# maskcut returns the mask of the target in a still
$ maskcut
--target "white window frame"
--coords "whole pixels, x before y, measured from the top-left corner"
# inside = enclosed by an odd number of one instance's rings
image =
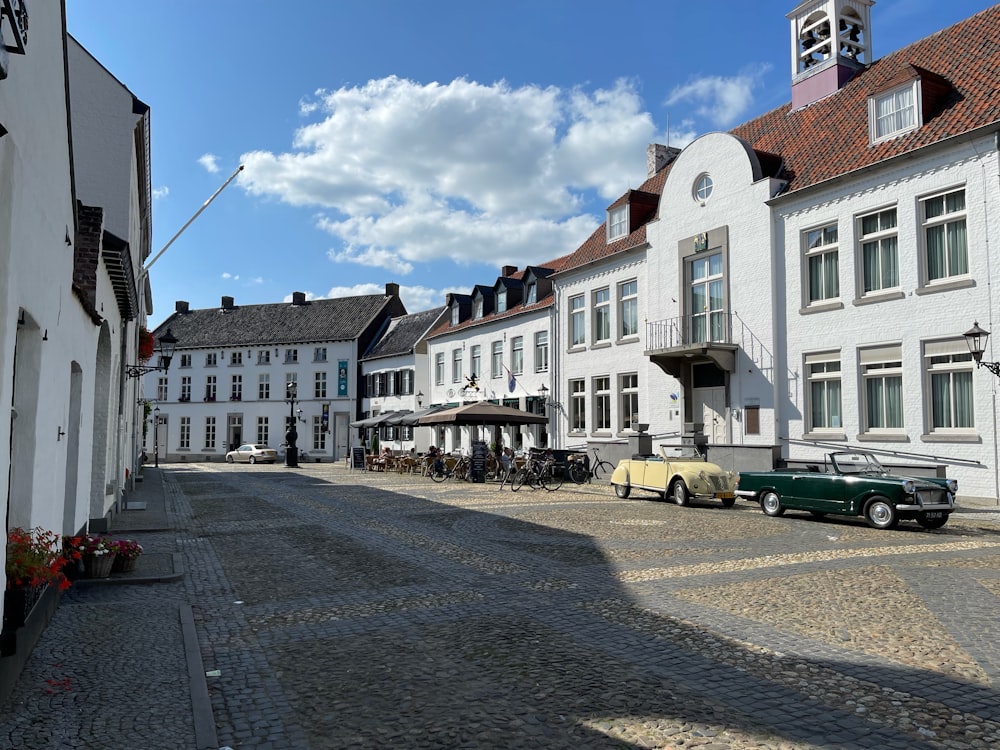
[[[629,234],[628,227],[629,206],[626,204],[608,210],[608,213],[606,225],[607,229],[607,242],[612,242]]]
[[[470,375],[474,375],[477,379],[481,378],[481,345],[476,344],[470,347]]]
[[[967,191],[964,185],[920,198],[921,236],[923,248],[922,257],[923,265],[922,272],[925,285],[930,286],[968,278],[970,273],[969,252]],[[931,279],[930,246],[929,236],[930,232],[943,228],[946,244],[944,256],[948,271],[944,274]],[[951,238],[949,227],[961,225],[963,229],[962,248],[962,263],[965,269],[956,271],[951,246],[955,240]],[[938,216],[927,218],[928,203],[942,199],[944,210]],[[948,198],[959,193],[962,193],[962,209],[948,211]]]
[[[327,347],[314,347],[314,362],[327,362]]]
[[[258,416],[256,422],[256,444],[267,445],[269,442],[269,418],[265,416]]]
[[[611,324],[610,287],[603,287],[592,292],[593,317],[592,324],[593,343],[608,343],[611,338]]]
[[[445,379],[445,356],[444,352],[437,352],[435,355],[435,385],[444,385]]]
[[[569,335],[570,347],[578,347],[585,346],[586,342],[586,304],[585,295],[581,294],[572,296],[568,299],[570,312],[569,319]]]
[[[483,296],[476,296],[473,301],[473,318],[478,320],[483,318]]]
[[[639,336],[638,309],[638,285],[637,278],[618,283],[618,331],[620,339],[630,339]]]
[[[534,358],[535,372],[548,372],[549,368],[549,356],[548,331],[537,331],[534,337]]]
[[[491,342],[491,379],[497,379],[503,377],[503,342],[499,340]]]
[[[204,444],[204,449],[214,451],[216,448],[217,435],[216,422],[216,417],[212,416],[207,416],[205,419]]]
[[[269,373],[259,373],[258,378],[258,400],[270,400],[270,377]]]
[[[923,368],[925,383],[925,409],[927,430],[930,434],[945,436],[973,436],[978,434],[975,421],[975,364],[965,340],[954,340],[925,342]],[[947,378],[948,392],[948,412],[944,419],[948,424],[937,424],[938,418],[934,405],[937,385],[942,377]],[[968,395],[965,410],[961,409],[957,401],[956,378],[962,378],[964,390]]]
[[[905,417],[904,404],[905,400],[902,361],[902,345],[896,344],[862,349],[858,352],[861,383],[860,401],[862,433],[869,436],[905,436]],[[880,417],[881,421],[888,423],[892,406],[884,396],[892,395],[887,385],[890,380],[899,382],[895,390],[898,395],[898,403],[894,405],[899,417],[899,425],[884,424],[875,426],[870,421],[869,382],[878,381],[882,383],[881,389],[883,400]]]
[[[844,434],[843,417],[843,374],[840,350],[808,353],[804,356],[804,370],[806,381],[805,391],[806,405],[804,416],[807,432],[811,434],[824,433]],[[822,417],[824,424],[817,424],[815,418],[815,403],[816,395],[814,385],[822,388]],[[832,385],[836,383],[836,414],[831,407]]]
[[[905,84],[884,92],[869,97],[869,123],[870,143],[874,145],[900,136],[917,129],[922,125],[922,88],[919,78]],[[880,114],[883,103],[887,108]]]
[[[526,284],[525,289],[525,294],[524,305],[529,305],[537,302],[537,283],[533,281]]]
[[[900,290],[899,243],[899,226],[898,207],[889,206],[859,215],[856,220],[857,252],[856,262],[858,273],[859,297],[874,296]],[[866,251],[870,248],[878,254],[878,285],[871,284],[867,271]],[[885,260],[887,252],[894,255],[896,280],[894,284],[886,280],[887,270]],[[864,228],[865,220],[875,219],[878,227],[866,233]]]
[[[571,433],[586,433],[586,382],[584,378],[570,380],[568,384],[569,404],[569,429]]]
[[[463,351],[461,348],[457,348],[452,351],[452,383],[459,383],[463,382]]]
[[[234,351],[230,353],[230,359],[229,366],[243,366],[243,355],[242,351]]]
[[[523,374],[524,355],[523,344],[523,336],[515,336],[511,338],[511,362],[510,369],[512,374],[516,376]]]
[[[804,277],[803,288],[806,306],[824,305],[840,298],[839,271],[839,234],[837,222],[833,222],[805,230],[802,234]],[[822,276],[819,292],[814,296],[812,284],[813,278],[812,269],[817,260]],[[832,276],[832,290],[830,276]]]
[[[618,376],[619,386],[619,413],[618,423],[620,432],[631,429],[634,416],[639,414],[639,401],[638,372],[623,373]]]
[[[314,398],[321,398],[325,399],[327,396],[327,371],[318,371],[314,373]]]
[[[507,289],[502,287],[496,291],[496,308],[497,313],[506,312],[507,310]]]
[[[451,325],[456,326],[460,323],[460,306],[458,302],[454,302],[452,306],[451,311]]]
[[[592,378],[593,424],[593,433],[608,433],[612,430],[611,397],[611,377],[607,375],[600,375]]]
[[[231,375],[231,386],[230,390],[231,392],[230,399],[236,401],[242,401],[243,389],[243,374]]]
[[[178,448],[182,450],[190,450],[191,423],[191,417],[187,416],[181,416],[179,422],[179,441]]]

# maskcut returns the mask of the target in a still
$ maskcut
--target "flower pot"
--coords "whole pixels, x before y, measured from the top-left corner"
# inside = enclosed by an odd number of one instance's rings
[[[111,572],[114,573],[126,573],[134,571],[137,563],[138,558],[132,557],[126,557],[119,554],[115,556]]]
[[[99,555],[85,554],[84,559],[85,574],[87,578],[106,578],[110,576],[116,555],[112,554]]]
[[[46,586],[19,586],[4,590],[3,630],[13,630],[24,626],[27,617],[45,590]]]

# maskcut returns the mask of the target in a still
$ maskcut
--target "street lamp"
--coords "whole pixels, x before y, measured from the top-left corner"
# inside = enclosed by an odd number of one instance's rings
[[[178,340],[174,335],[169,327],[166,332],[159,339],[160,347],[159,366],[125,365],[126,378],[137,378],[149,373],[157,371],[168,371]]]
[[[154,419],[154,468],[158,468],[158,434],[160,422],[160,411],[159,407],[155,407],[153,411]]]
[[[424,397],[424,394],[420,390],[416,395],[417,403],[419,409],[422,405],[422,401]]]
[[[990,332],[982,329],[976,320],[972,329],[964,333],[969,350],[977,364],[977,367],[985,367],[996,376],[1000,378],[1000,362],[991,362],[982,360],[983,355]]]
[[[288,467],[298,467],[297,448],[297,439],[295,405],[296,401],[297,385],[297,381],[289,381],[286,386],[290,408],[290,414],[287,432],[286,433],[286,461],[285,465]]]
[[[543,408],[547,401],[547,395],[549,390],[545,384],[542,384],[538,391],[541,401]]]

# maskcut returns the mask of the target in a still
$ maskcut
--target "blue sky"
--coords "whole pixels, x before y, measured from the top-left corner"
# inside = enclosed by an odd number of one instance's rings
[[[469,292],[474,284],[492,284],[503,265],[537,264],[573,251],[603,220],[607,204],[645,179],[645,146],[656,141],[681,147],[702,133],[730,128],[790,100],[789,13],[794,0],[628,0],[615,4],[590,0],[424,0],[202,0],[67,0],[68,32],[152,110],[153,253],[157,253],[242,163],[246,169],[151,267],[155,327],[184,299],[194,308],[215,307],[225,294],[240,304],[281,302],[300,290],[314,299],[381,292],[386,282],[395,282],[410,313],[440,305],[449,291]],[[871,36],[875,59],[995,4],[984,0],[880,0],[873,6]]]

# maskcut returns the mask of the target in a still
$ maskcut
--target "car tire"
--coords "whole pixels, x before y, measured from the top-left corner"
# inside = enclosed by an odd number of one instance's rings
[[[761,508],[764,514],[771,517],[777,517],[782,516],[785,510],[781,503],[779,494],[772,490],[767,490],[761,497],[760,502]]]
[[[256,463],[256,459],[254,456],[250,456],[248,460],[248,462],[252,465]]]
[[[921,527],[927,529],[938,529],[942,527],[947,523],[950,514],[942,514],[942,516],[938,518],[927,518],[925,511],[917,515],[916,520]]]
[[[681,479],[676,479],[671,488],[671,496],[675,504],[679,506],[687,506],[690,501],[690,494],[683,480]]]
[[[882,496],[875,496],[869,501],[865,507],[865,518],[868,524],[873,528],[880,530],[890,530],[895,528],[898,524],[899,518],[894,506],[890,503],[888,499]]]
[[[621,499],[626,499],[629,497],[631,488],[630,485],[624,484],[615,484],[613,485],[616,496]]]
[[[721,503],[724,508],[732,508],[735,504],[735,498],[722,498]]]
[[[227,454],[226,461],[231,464],[234,463],[234,459],[232,456],[228,456]]]

